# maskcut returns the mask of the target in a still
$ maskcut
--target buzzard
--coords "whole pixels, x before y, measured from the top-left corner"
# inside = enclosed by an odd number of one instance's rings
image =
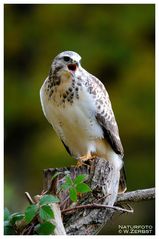
[[[79,164],[87,160],[97,157],[113,162],[116,168],[120,170],[119,192],[124,192],[126,189],[125,173],[123,163],[124,152],[120,138],[118,128],[107,91],[101,81],[81,67],[81,59],[80,55],[72,51],[64,51],[55,57],[54,59],[48,76],[44,82],[40,90],[40,98],[43,111],[45,116],[54,129],[56,133],[60,138],[69,154],[76,159],[77,159]]]

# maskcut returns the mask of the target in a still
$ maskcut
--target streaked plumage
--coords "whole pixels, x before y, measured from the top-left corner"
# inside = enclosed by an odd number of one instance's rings
[[[40,96],[42,107],[44,114],[65,146],[68,152],[75,158],[83,161],[89,159],[94,156],[97,156],[112,161],[119,170],[123,168],[123,163],[122,159],[124,154],[123,149],[119,135],[118,128],[114,115],[107,91],[102,83],[95,77],[82,68],[80,62],[81,58],[77,53],[70,51],[65,51],[56,56],[51,66],[51,69],[49,75],[44,82],[40,91]],[[126,190],[126,185],[122,184],[121,191]]]

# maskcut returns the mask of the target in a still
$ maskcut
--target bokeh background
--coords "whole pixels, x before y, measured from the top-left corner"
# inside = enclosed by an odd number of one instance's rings
[[[27,203],[23,192],[28,191],[32,196],[40,193],[42,189],[42,172],[44,168],[68,166],[76,162],[67,154],[62,144],[43,115],[39,98],[39,90],[49,71],[52,60],[60,52],[66,50],[74,50],[82,56],[82,66],[101,80],[105,85],[109,93],[120,131],[121,137],[125,151],[125,162],[128,190],[132,190],[153,187],[155,183],[155,140],[154,136],[155,118],[155,4],[134,5],[128,4],[115,5],[71,4],[4,4],[4,25],[5,77],[4,81],[5,85],[5,110],[4,114],[5,120],[5,205],[12,212],[23,210]],[[133,204],[135,213],[131,215],[120,215],[110,222],[109,227],[104,227],[100,234],[118,234],[118,224],[145,225],[154,225],[154,201]]]

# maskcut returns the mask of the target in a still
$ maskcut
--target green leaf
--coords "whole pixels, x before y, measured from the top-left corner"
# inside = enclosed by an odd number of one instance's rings
[[[49,222],[45,222],[41,224],[39,224],[35,227],[35,231],[40,235],[48,235],[52,234],[55,228],[55,225]]]
[[[70,188],[70,184],[69,184],[66,182],[61,185],[61,189],[66,190]]]
[[[91,190],[91,189],[88,185],[84,183],[81,183],[77,185],[76,188],[77,192],[82,193],[90,192]]]
[[[86,174],[82,174],[80,175],[79,175],[75,178],[73,182],[75,183],[73,184],[77,184],[76,185],[83,182],[85,179],[86,181],[87,175]]]
[[[65,178],[66,182],[69,186],[72,186],[73,184],[73,182],[70,176],[68,174]]]
[[[19,221],[23,219],[24,218],[24,214],[22,213],[15,213],[11,215],[10,218],[10,222],[11,224],[15,224],[16,221]]]
[[[52,203],[57,203],[61,201],[56,197],[52,195],[44,195],[40,200],[40,205],[42,205]]]
[[[42,220],[46,221],[50,219],[54,218],[54,214],[50,206],[49,205],[45,205],[41,207],[39,212],[39,216],[40,216]]]
[[[7,220],[11,219],[10,218],[10,213],[8,209],[6,208],[4,208],[4,221]]]
[[[27,223],[30,223],[32,220],[36,215],[38,210],[38,206],[36,205],[31,205],[27,207],[25,211],[25,219]]]
[[[13,227],[8,223],[10,222],[4,224],[4,235],[16,235],[16,234]],[[6,222],[7,222],[7,221],[6,220]]]
[[[72,187],[71,189],[70,187],[69,194],[70,198],[73,202],[77,202],[77,193],[76,189]]]

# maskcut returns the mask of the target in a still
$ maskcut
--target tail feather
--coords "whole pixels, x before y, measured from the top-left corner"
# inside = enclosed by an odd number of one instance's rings
[[[118,193],[123,193],[127,190],[126,181],[126,175],[124,166],[123,166],[120,171],[120,175],[119,184]]]

